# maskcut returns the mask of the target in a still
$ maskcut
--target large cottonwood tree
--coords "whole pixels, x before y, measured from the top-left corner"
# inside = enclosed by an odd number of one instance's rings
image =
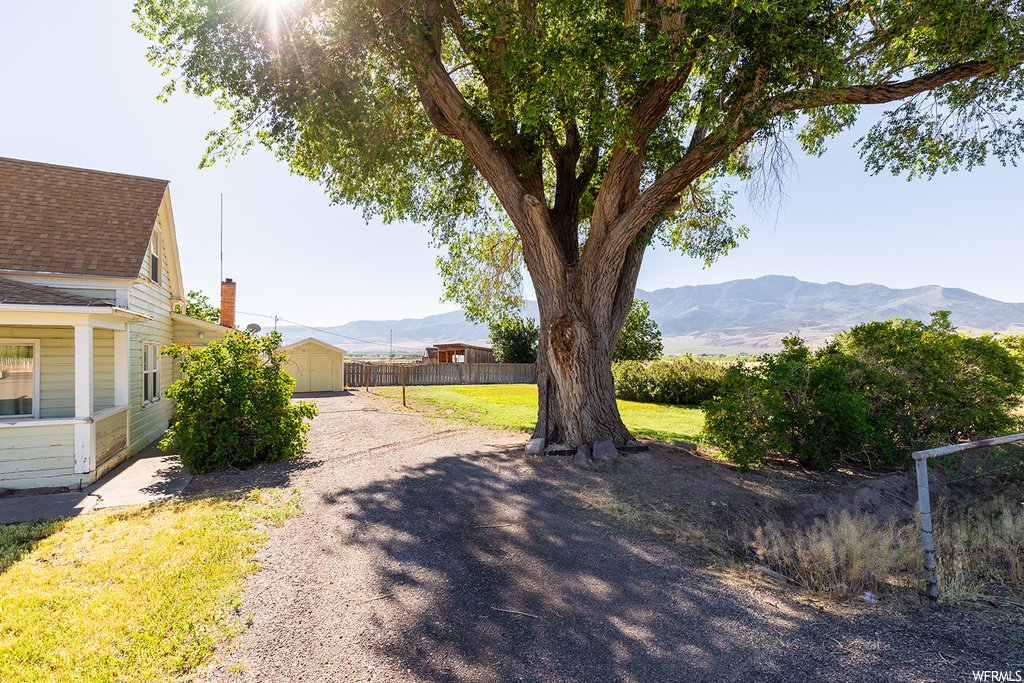
[[[538,364],[541,406],[536,434],[570,445],[609,438],[622,445],[631,438],[618,415],[609,365],[618,334],[630,307],[645,250],[657,240],[709,262],[735,244],[743,230],[731,226],[730,194],[718,181],[770,172],[779,139],[792,131],[805,150],[821,154],[828,139],[852,125],[862,105],[894,104],[861,142],[868,169],[921,175],[1019,156],[1024,133],[1012,103],[1024,99],[1022,4],[1021,0],[784,0],[137,0],[138,29],[153,40],[149,58],[164,68],[174,88],[213,98],[233,113],[230,127],[211,135],[207,163],[261,141],[297,172],[322,184],[335,201],[356,204],[386,220],[424,221],[449,252],[441,263],[452,298],[474,302],[478,316],[515,298],[515,276],[524,261],[538,296],[541,331]],[[869,221],[874,210],[867,197],[860,207]]]

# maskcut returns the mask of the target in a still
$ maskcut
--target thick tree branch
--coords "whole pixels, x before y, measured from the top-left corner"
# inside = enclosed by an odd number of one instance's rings
[[[594,234],[600,235],[625,206],[634,200],[638,192],[646,146],[658,122],[664,117],[671,105],[673,96],[686,84],[694,65],[692,61],[680,68],[674,76],[657,78],[633,109],[630,125],[634,133],[631,145],[622,144],[614,151],[601,185],[601,189],[596,200],[591,228]]]
[[[714,133],[695,146],[656,180],[621,214],[610,228],[608,240],[599,258],[610,259],[622,254],[649,221],[691,183],[741,145],[751,139],[758,129],[755,125],[740,126],[741,116],[735,115],[729,117]],[[1024,62],[1024,51],[1015,56],[1014,61],[1004,64],[976,61],[959,64],[902,82],[851,86],[834,90],[824,89],[803,90],[768,102],[768,111],[775,115],[786,112],[842,104],[866,105],[886,103],[908,98],[950,83],[992,73],[999,69]]]
[[[463,95],[441,62],[435,39],[444,29],[439,22],[429,26],[416,25],[407,12],[407,7],[392,0],[377,0],[378,14],[391,26],[394,36],[401,45],[417,75],[416,84],[430,121],[441,133],[461,141],[470,160],[492,189],[521,236],[524,246],[534,244],[551,249],[556,243],[543,201],[532,195],[517,170],[472,113]]]
[[[887,103],[903,99],[958,81],[993,73],[999,69],[1010,67],[1024,63],[1024,52],[1020,52],[1011,61],[1001,64],[982,61],[971,61],[958,64],[902,82],[890,82],[872,85],[858,85],[835,89],[805,89],[776,99],[769,104],[773,113],[779,113],[842,104],[862,105]]]

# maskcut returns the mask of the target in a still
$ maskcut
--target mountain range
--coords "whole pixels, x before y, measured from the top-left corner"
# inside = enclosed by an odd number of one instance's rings
[[[652,291],[636,290],[636,297],[647,301],[651,315],[661,330],[666,353],[712,353],[735,354],[758,353],[781,348],[781,337],[796,332],[813,346],[823,342],[834,333],[863,322],[899,317],[928,320],[931,311],[951,310],[951,320],[958,328],[976,331],[1024,331],[1024,304],[1000,302],[962,289],[931,285],[908,289],[894,289],[874,284],[811,283],[787,276],[770,275],[754,279],[735,280],[713,285],[683,286]],[[418,353],[434,343],[455,341],[487,345],[487,327],[467,322],[461,310],[415,319],[372,321],[363,320],[326,328],[280,327],[286,344],[311,336],[353,351],[387,351],[392,338],[396,354]],[[526,315],[537,318],[536,302],[527,302]]]

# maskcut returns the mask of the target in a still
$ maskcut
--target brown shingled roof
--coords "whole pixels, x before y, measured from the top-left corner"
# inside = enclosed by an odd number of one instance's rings
[[[25,283],[0,277],[0,304],[45,305],[90,306],[112,306],[109,302],[64,292],[47,286]]]
[[[168,181],[4,158],[0,158],[0,270],[6,270],[133,278],[139,274]]]

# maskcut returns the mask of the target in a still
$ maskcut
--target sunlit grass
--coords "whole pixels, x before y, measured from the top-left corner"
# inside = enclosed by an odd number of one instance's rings
[[[242,578],[257,568],[253,557],[266,538],[265,529],[298,512],[298,491],[267,490],[254,492],[236,500],[212,497],[156,504],[145,508],[93,513],[61,522],[0,526],[0,681],[170,681],[196,669],[212,654],[214,646],[237,629],[236,607]]]
[[[479,424],[528,433],[533,431],[536,422],[538,407],[537,386],[525,384],[415,386],[406,388],[407,402],[414,409],[439,412],[449,417]],[[634,435],[663,439],[695,440],[703,425],[703,413],[699,409],[680,406],[652,404],[618,400],[618,405],[623,421]],[[374,393],[401,400],[401,387],[381,387],[372,389]]]

